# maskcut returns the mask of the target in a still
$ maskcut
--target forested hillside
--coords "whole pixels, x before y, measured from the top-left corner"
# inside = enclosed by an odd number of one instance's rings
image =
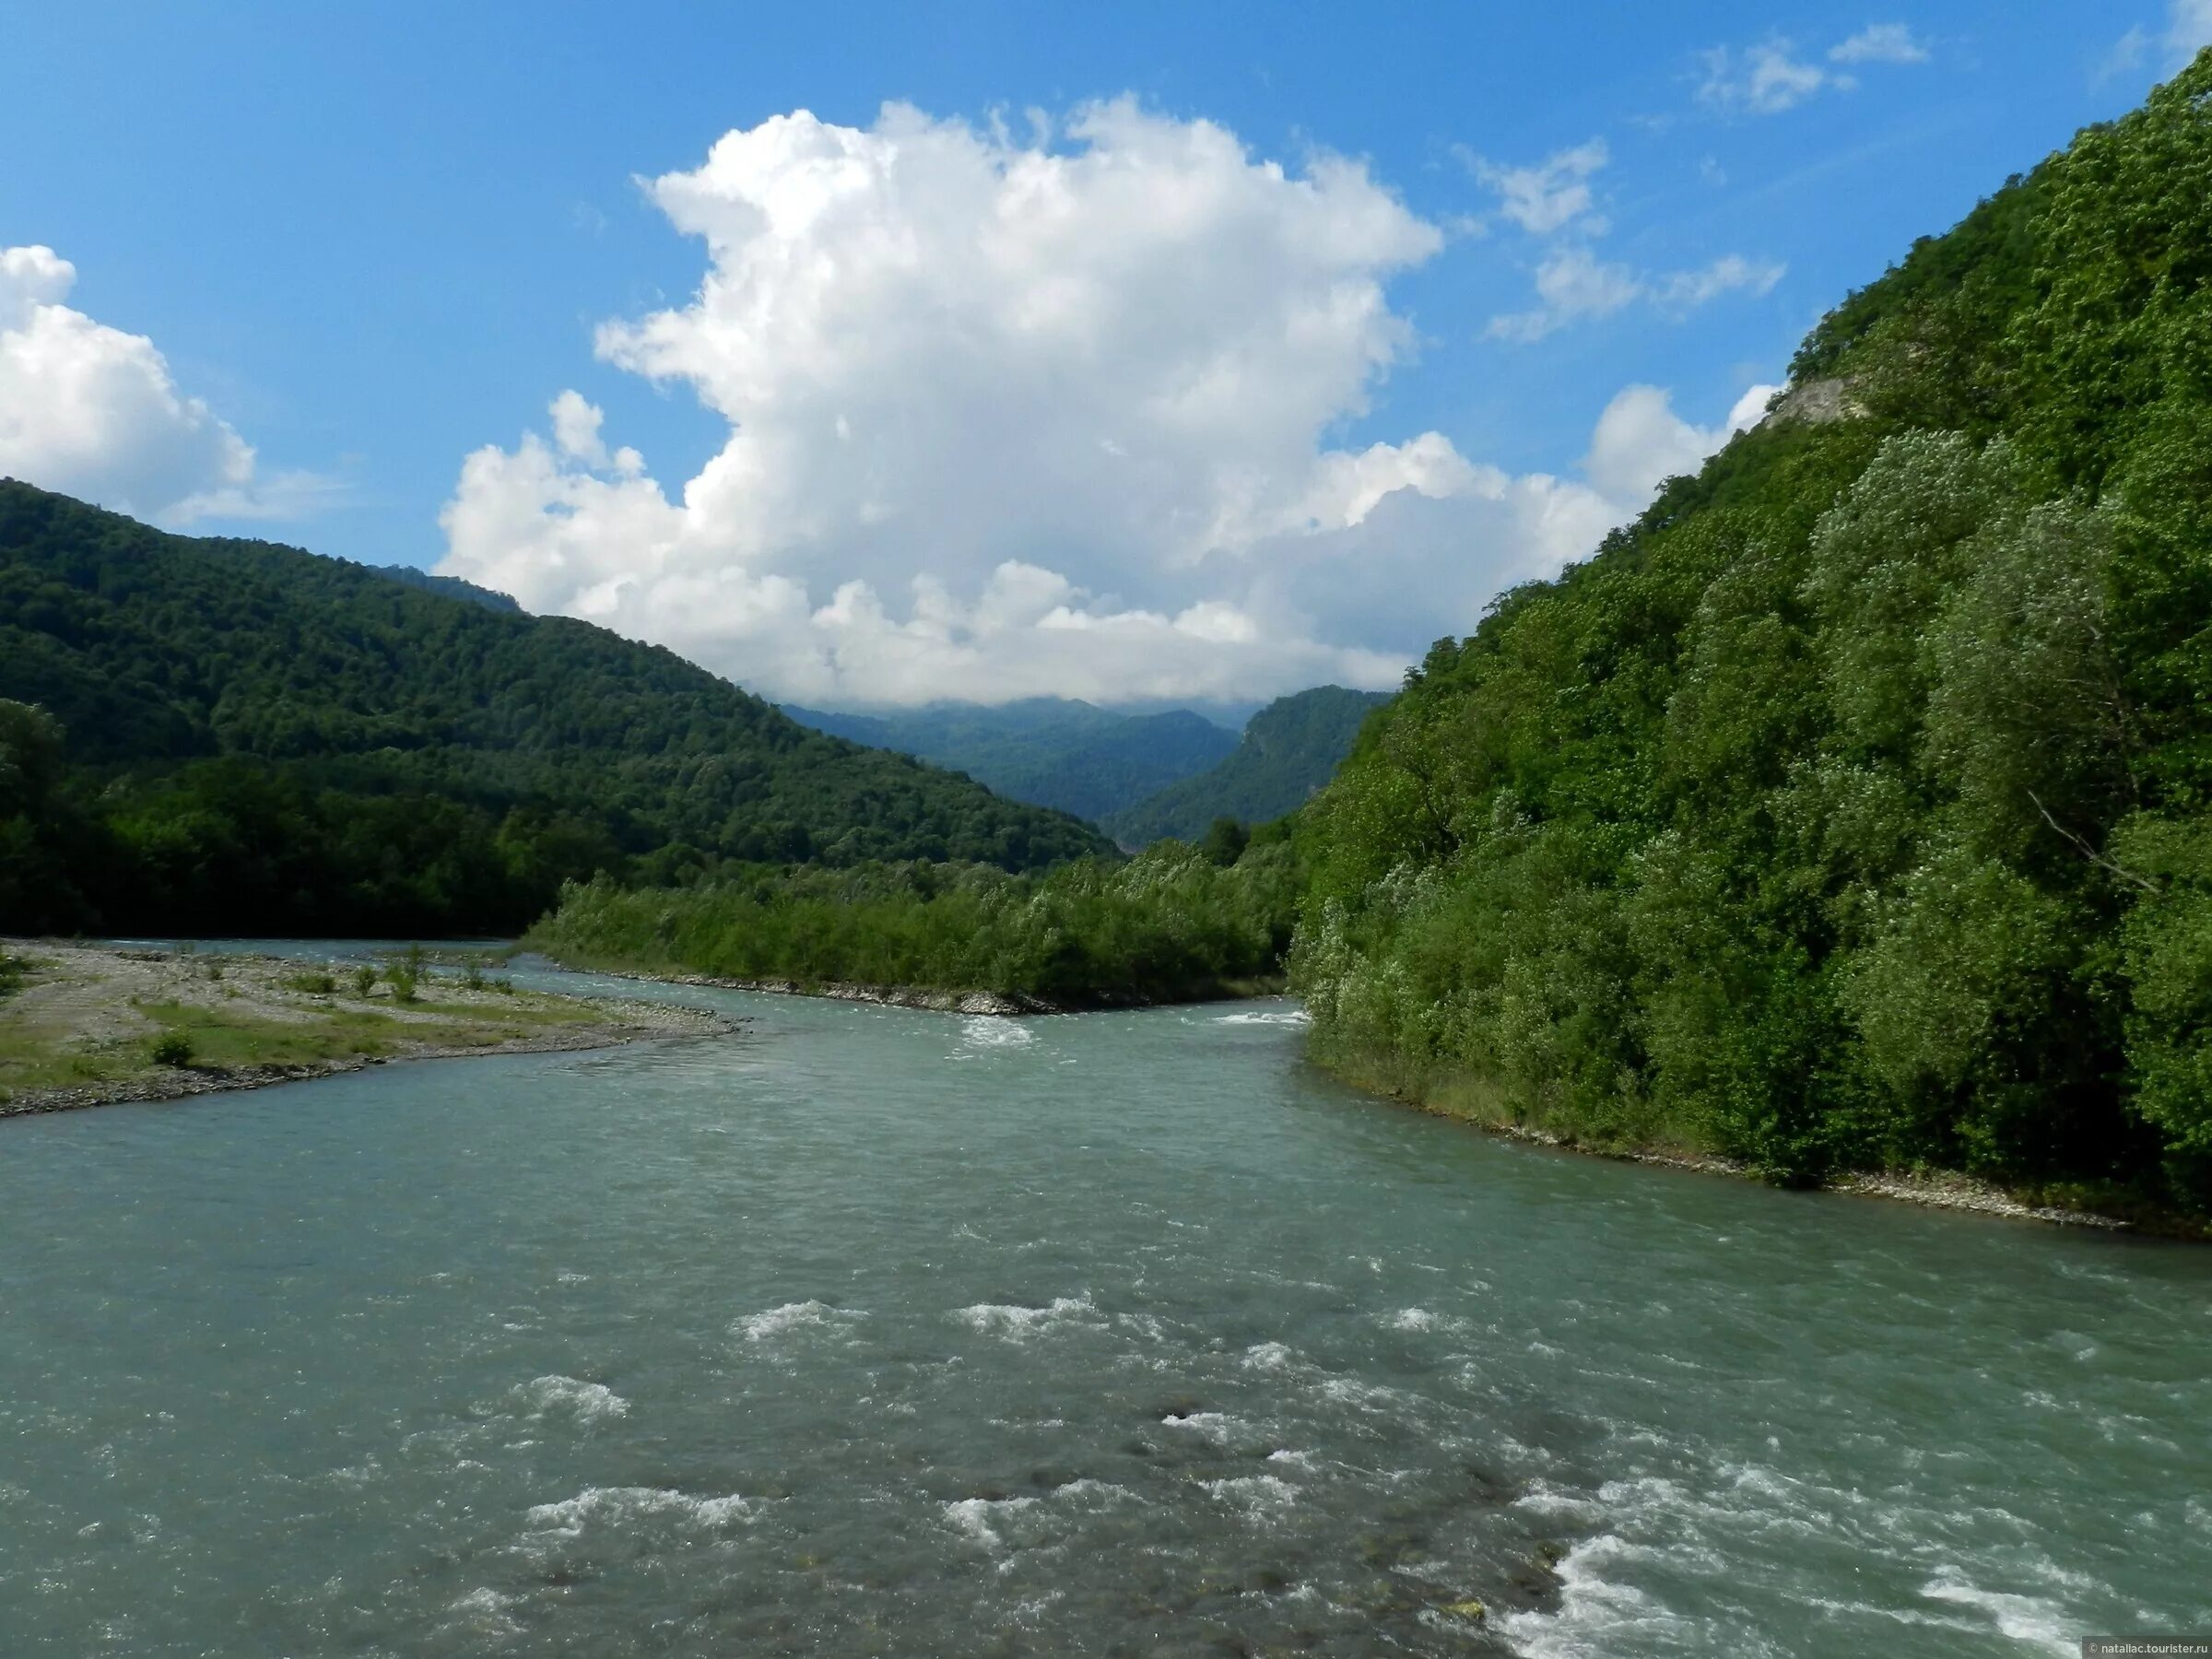
[[[788,706],[785,712],[804,724],[865,744],[896,750],[965,773],[1011,799],[1058,808],[1097,823],[1175,782],[1210,767],[1238,747],[1236,735],[1185,709],[1150,714],[1125,714],[1074,700],[1039,698],[992,706],[945,704],[876,715],[825,712]]]
[[[512,614],[522,614],[522,607],[512,596],[488,589],[456,577],[440,575],[405,565],[364,567],[385,578],[422,591],[471,601],[494,610]]]
[[[1293,959],[1322,1058],[1344,1072],[1476,1113],[1605,1144],[1675,1144],[1734,1154],[1789,1181],[1864,1166],[1953,1168],[2056,1191],[2212,1204],[2212,54],[2124,120],[2094,129],[1837,308],[1803,345],[1783,406],[1562,578],[1507,594],[1470,639],[1439,642],[1308,815],[1302,839],[1314,869]]]
[[[1246,824],[1265,823],[1299,808],[1328,780],[1350,748],[1364,719],[1386,697],[1329,685],[1280,698],[1253,716],[1238,746],[1210,769],[1171,784],[1144,800],[1101,820],[1121,843],[1138,847],[1164,838],[1199,840],[1217,818],[1229,818]]]
[[[801,728],[767,704],[669,653],[576,621],[503,613],[479,597],[416,590],[383,573],[266,543],[178,537],[22,484],[0,481],[0,699],[42,710],[0,706],[0,932],[75,928],[315,933],[485,931],[525,925],[571,877],[675,879],[731,862],[850,864],[871,858],[953,858],[1023,869],[1104,849],[1102,839],[1065,816],[998,799],[968,780]]]

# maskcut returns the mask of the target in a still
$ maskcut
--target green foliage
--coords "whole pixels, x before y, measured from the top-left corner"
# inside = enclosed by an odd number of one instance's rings
[[[177,1068],[188,1067],[193,1062],[194,1052],[191,1038],[183,1032],[172,1030],[165,1033],[151,1044],[150,1055],[156,1065]]]
[[[883,858],[958,858],[1021,870],[1106,850],[1101,838],[1064,815],[1000,800],[968,780],[799,727],[765,703],[675,656],[569,619],[531,618],[281,546],[173,536],[26,485],[0,481],[0,930],[357,935],[490,932],[517,928],[548,904],[564,880],[603,873],[661,882],[695,878],[735,862],[852,864]]]
[[[28,974],[29,965],[22,957],[0,951],[0,999],[9,995],[20,989]]]
[[[336,989],[336,980],[331,973],[320,971],[310,971],[285,976],[281,982],[285,988],[305,994],[321,996],[334,994]]]
[[[1741,437],[1577,568],[1504,596],[1470,639],[1441,641],[1361,738],[1300,830],[1314,865],[1291,962],[1323,1058],[1347,1070],[1598,1145],[1669,1143],[1735,1155],[1788,1182],[1846,1167],[1938,1167],[2212,1208],[2212,55],[2123,121],[2095,129],[1841,306],[1808,338],[1776,419]]]
[[[371,994],[378,978],[377,969],[364,963],[355,969],[349,978],[355,997],[365,998]]]
[[[1194,841],[1204,837],[1216,818],[1228,817],[1248,824],[1278,818],[1300,807],[1327,780],[1352,747],[1363,721],[1384,699],[1382,694],[1354,691],[1332,686],[1313,688],[1280,699],[1253,715],[1235,750],[1208,770],[1169,785],[1148,798],[1100,820],[1121,843],[1136,847],[1170,837]]]
[[[1200,844],[1200,851],[1214,864],[1224,866],[1234,865],[1251,841],[1250,831],[1233,817],[1216,818]]]
[[[558,911],[533,932],[528,944],[567,962],[691,971],[733,979],[869,984],[1023,995],[1071,1007],[1200,996],[1277,972],[1290,933],[1300,876],[1293,846],[1279,841],[1224,866],[1190,846],[1168,841],[1124,864],[1084,860],[1039,876],[1013,876],[987,865],[900,863],[834,871],[764,872],[753,879],[704,884],[679,892],[626,889],[605,880],[566,888]]]

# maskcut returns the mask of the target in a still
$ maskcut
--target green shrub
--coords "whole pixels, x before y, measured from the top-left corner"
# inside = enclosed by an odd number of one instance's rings
[[[371,994],[377,981],[377,971],[371,966],[363,963],[353,971],[351,979],[354,994],[359,997],[366,998]]]
[[[155,1041],[151,1049],[151,1057],[157,1065],[175,1068],[188,1067],[193,1063],[194,1050],[190,1037],[182,1031],[169,1031]]]
[[[282,982],[286,988],[306,994],[316,995],[327,995],[335,992],[337,985],[334,976],[327,972],[304,972],[287,976]]]
[[[1168,841],[1123,864],[1089,859],[1038,876],[1011,876],[988,865],[914,863],[796,871],[736,882],[708,882],[679,891],[624,889],[606,880],[564,888],[560,908],[531,935],[535,944],[574,961],[649,967],[674,966],[719,977],[851,982],[1020,994],[1070,1006],[1210,995],[1230,982],[1261,980],[1278,972],[1293,921],[1300,873],[1292,843],[1258,846],[1227,866],[1183,842]]]

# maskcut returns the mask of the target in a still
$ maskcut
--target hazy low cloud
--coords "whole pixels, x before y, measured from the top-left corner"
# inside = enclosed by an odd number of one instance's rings
[[[320,480],[300,477],[260,480],[253,450],[202,400],[181,393],[152,340],[105,325],[65,303],[76,281],[76,266],[43,245],[0,248],[0,474],[175,525],[209,516],[264,517],[286,515],[309,504],[325,491]]]
[[[1252,155],[1218,124],[1164,117],[1121,100],[1026,138],[892,105],[866,130],[794,113],[724,135],[700,166],[645,186],[677,228],[705,241],[709,267],[691,302],[599,330],[601,359],[694,394],[730,426],[724,445],[680,490],[665,488],[637,451],[611,445],[599,410],[571,390],[549,406],[547,431],[468,455],[442,518],[449,550],[441,569],[673,647],[773,696],[869,703],[1057,694],[1107,700],[1263,695],[1327,680],[1382,687],[1435,634],[1468,629],[1496,589],[1583,555],[1708,432],[1649,409],[1604,453],[1604,485],[1483,466],[1434,431],[1349,448],[1329,441],[1415,341],[1383,291],[1390,274],[1429,259],[1445,239],[1354,162],[1323,154],[1294,169]],[[1544,196],[1574,187],[1573,165],[1521,198],[1538,222],[1560,213]]]

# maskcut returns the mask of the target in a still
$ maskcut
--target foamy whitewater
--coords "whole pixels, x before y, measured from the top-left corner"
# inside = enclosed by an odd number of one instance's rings
[[[2010,1225],[1563,1156],[1503,1142],[1341,1090],[1302,1062],[1299,1010],[1284,1003],[1004,1020],[625,982],[623,991],[713,1004],[751,1022],[732,1040],[402,1066],[175,1105],[0,1120],[0,1652],[21,1653],[1096,1654],[1213,1652],[1916,1659],[2075,1653],[2081,1635],[2212,1631],[2212,1252]],[[524,983],[581,982],[524,966]]]

